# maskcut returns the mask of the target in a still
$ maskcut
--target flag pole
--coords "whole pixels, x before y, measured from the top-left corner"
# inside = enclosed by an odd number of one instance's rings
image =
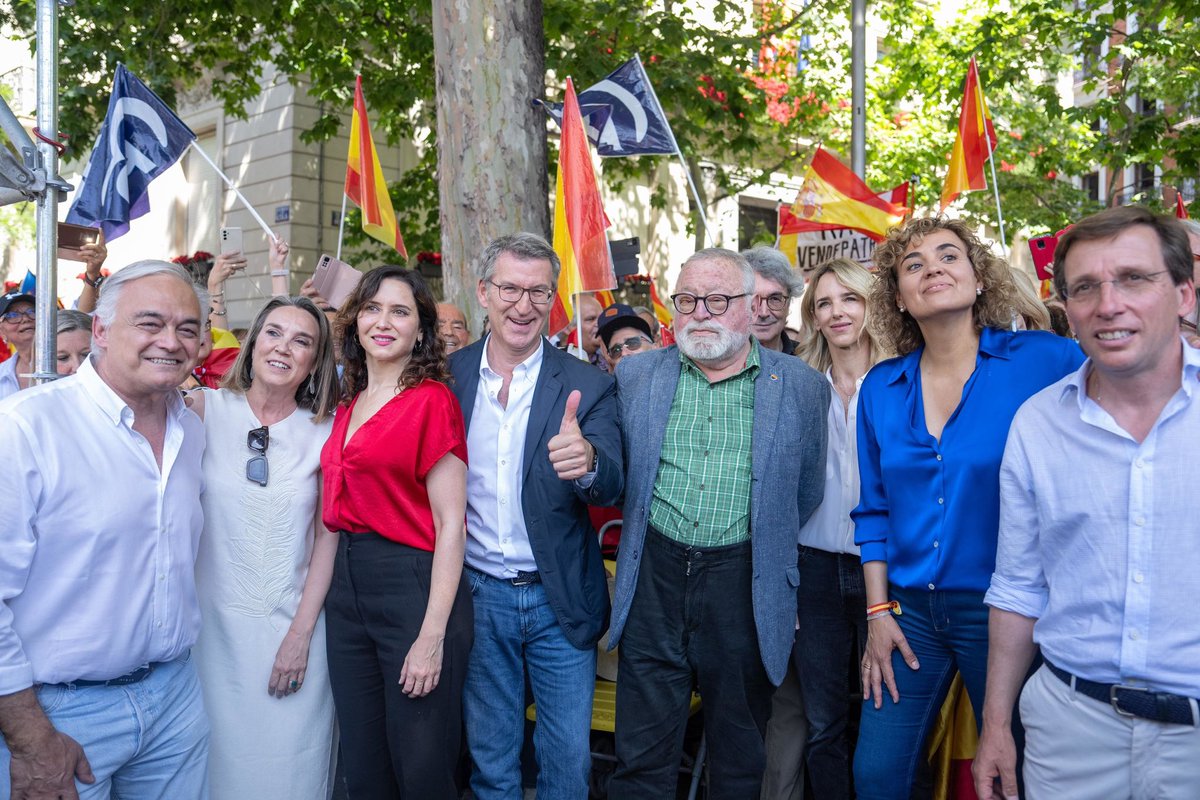
[[[987,121],[985,117],[984,126],[984,137],[988,147],[988,160],[992,176],[992,182],[997,211],[998,223],[1003,253],[1006,261],[1009,257],[1008,244],[1005,234],[1004,223],[998,188],[998,183],[994,160],[994,151],[990,136],[987,130]],[[976,79],[977,105],[981,108],[985,108],[985,102],[983,96],[981,80]],[[974,56],[971,63],[974,64]]]
[[[347,205],[347,196],[343,190],[342,197],[341,212],[339,220],[339,233],[336,253],[336,257],[340,262],[344,235],[345,220]]]
[[[640,54],[634,53],[637,64],[646,85],[649,97],[653,102],[661,118],[667,121],[667,131],[675,153],[681,163],[688,186],[695,201],[698,214],[705,233],[705,237],[711,247],[716,245],[710,229],[705,211],[689,168],[679,146],[670,123],[665,114],[653,86],[646,73]]]
[[[278,238],[253,207],[240,192],[230,179],[193,139],[188,145],[197,153],[213,168],[227,186],[239,199],[265,233],[274,241]]]

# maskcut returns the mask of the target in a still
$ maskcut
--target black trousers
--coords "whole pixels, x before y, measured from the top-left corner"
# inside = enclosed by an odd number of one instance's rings
[[[740,800],[758,797],[765,763],[764,737],[774,689],[763,667],[753,614],[752,589],[753,568],[750,542],[715,548],[690,548],[649,529],[643,548],[636,591],[619,647],[615,736],[618,765],[608,795],[614,800],[674,797],[694,677],[699,686],[710,758],[710,798]]]
[[[442,669],[437,688],[424,697],[413,699],[402,693],[399,679],[404,661],[421,628],[429,596],[433,554],[393,542],[376,534],[341,533],[332,581],[325,603],[329,668],[341,739],[341,757],[351,800],[453,800],[457,795],[454,778],[460,751],[462,726],[461,697],[474,626],[470,593],[465,578],[461,580],[446,630]]]

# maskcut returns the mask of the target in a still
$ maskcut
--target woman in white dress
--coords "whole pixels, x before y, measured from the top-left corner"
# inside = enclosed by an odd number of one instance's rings
[[[206,430],[204,524],[195,570],[203,621],[195,655],[212,730],[209,771],[212,800],[324,800],[331,795],[336,747],[334,709],[327,668],[323,608],[338,539],[321,524],[320,451],[330,431],[338,389],[331,334],[327,319],[308,298],[275,297],[258,313],[236,362],[219,390],[201,390],[191,394],[192,407],[204,420]]]

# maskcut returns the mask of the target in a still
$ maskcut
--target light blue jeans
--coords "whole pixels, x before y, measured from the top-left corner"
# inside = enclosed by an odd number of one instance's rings
[[[113,796],[128,800],[205,800],[208,796],[207,763],[210,731],[195,667],[189,655],[157,667],[152,674],[140,682],[122,686],[73,687],[59,684],[41,686],[36,689],[38,700],[55,728],[75,740],[83,749],[96,779],[92,785],[75,782],[81,800],[107,800]],[[0,740],[0,799],[9,800],[11,789],[9,780],[10,752]]]
[[[587,797],[591,760],[589,743],[596,660],[596,649],[578,650],[566,639],[540,583],[517,586],[466,568],[474,603],[475,637],[469,661],[463,700],[469,750],[474,762],[470,786],[477,800],[520,800],[522,796],[520,757],[524,733],[526,668],[537,707],[534,743],[539,765],[537,800],[580,800]]]

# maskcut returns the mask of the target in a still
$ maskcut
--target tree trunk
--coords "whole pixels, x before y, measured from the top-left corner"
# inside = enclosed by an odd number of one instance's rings
[[[548,189],[545,112],[530,102],[544,97],[545,78],[542,0],[433,0],[433,30],[436,85],[440,215],[445,298],[465,309],[473,334],[479,334],[482,318],[475,296],[475,264],[487,243],[498,236],[525,230],[549,237]]]

